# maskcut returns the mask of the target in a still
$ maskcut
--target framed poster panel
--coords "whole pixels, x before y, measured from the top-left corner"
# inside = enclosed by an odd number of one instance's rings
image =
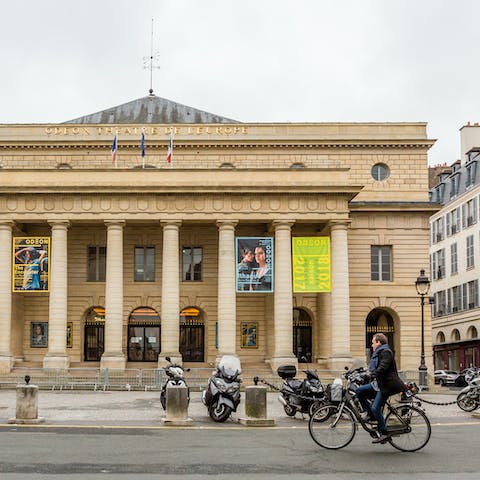
[[[49,291],[49,270],[50,248],[50,237],[13,237],[13,245],[12,292],[30,292]]]
[[[66,333],[66,344],[67,348],[72,348],[73,342],[73,322],[67,322]]]
[[[258,348],[258,322],[241,322],[241,348]]]
[[[236,292],[241,293],[269,293],[274,291],[274,246],[272,237],[236,237]]]
[[[30,347],[35,348],[43,348],[48,347],[48,322],[31,322],[30,343]]]

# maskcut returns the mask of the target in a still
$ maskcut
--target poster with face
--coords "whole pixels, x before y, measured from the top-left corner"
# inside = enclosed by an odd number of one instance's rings
[[[13,265],[12,292],[28,292],[49,291],[49,261],[50,237],[14,237],[13,242]]]
[[[48,346],[48,322],[32,322],[31,327],[30,346],[34,348],[44,348]]]
[[[236,292],[241,293],[269,293],[274,291],[274,249],[272,237],[236,237]]]

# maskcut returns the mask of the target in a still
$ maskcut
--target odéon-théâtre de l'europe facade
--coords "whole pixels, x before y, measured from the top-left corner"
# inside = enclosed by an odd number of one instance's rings
[[[279,365],[307,360],[320,368],[338,370],[356,359],[367,360],[372,336],[377,330],[387,334],[402,370],[417,370],[420,361],[421,307],[414,283],[420,268],[429,269],[429,218],[438,208],[429,201],[427,151],[434,142],[427,138],[425,123],[241,123],[150,95],[138,100],[61,124],[0,124],[0,365],[3,372],[27,364],[53,368],[84,366],[121,369],[162,366],[166,354],[191,366],[209,366],[223,354],[237,354],[243,365],[268,364],[275,371]],[[431,352],[431,317],[425,310],[425,350]],[[166,162],[167,149],[173,136],[173,159]],[[145,135],[145,157],[141,157],[141,132]],[[117,134],[116,152],[111,142]]]

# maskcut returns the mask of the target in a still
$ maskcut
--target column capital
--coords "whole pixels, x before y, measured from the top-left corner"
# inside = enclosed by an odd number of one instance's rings
[[[219,229],[226,228],[235,228],[238,223],[238,220],[218,220],[217,219],[216,224]]]
[[[329,220],[328,224],[331,228],[332,229],[347,229],[351,223],[351,219],[341,219],[337,220]]]
[[[47,223],[52,227],[63,227],[67,229],[68,229],[70,225],[70,221],[68,220],[47,220]]]
[[[113,227],[117,226],[123,228],[125,227],[126,223],[126,221],[124,220],[104,220],[104,224],[108,227]]]
[[[280,229],[288,228],[289,230],[295,224],[295,220],[291,219],[287,219],[283,220],[274,220],[270,223],[275,230]]]
[[[15,225],[15,222],[12,220],[0,220],[0,229],[4,229],[6,228],[10,230],[12,230]]]
[[[182,225],[182,220],[178,219],[173,219],[171,220],[160,220],[160,225],[163,227],[174,226],[178,228]]]

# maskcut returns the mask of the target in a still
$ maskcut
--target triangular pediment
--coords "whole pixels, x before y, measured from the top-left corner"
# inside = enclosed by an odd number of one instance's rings
[[[166,99],[165,99],[152,94],[120,105],[64,122],[64,123],[87,124],[195,124],[228,123],[242,123],[237,121],[191,107]]]

